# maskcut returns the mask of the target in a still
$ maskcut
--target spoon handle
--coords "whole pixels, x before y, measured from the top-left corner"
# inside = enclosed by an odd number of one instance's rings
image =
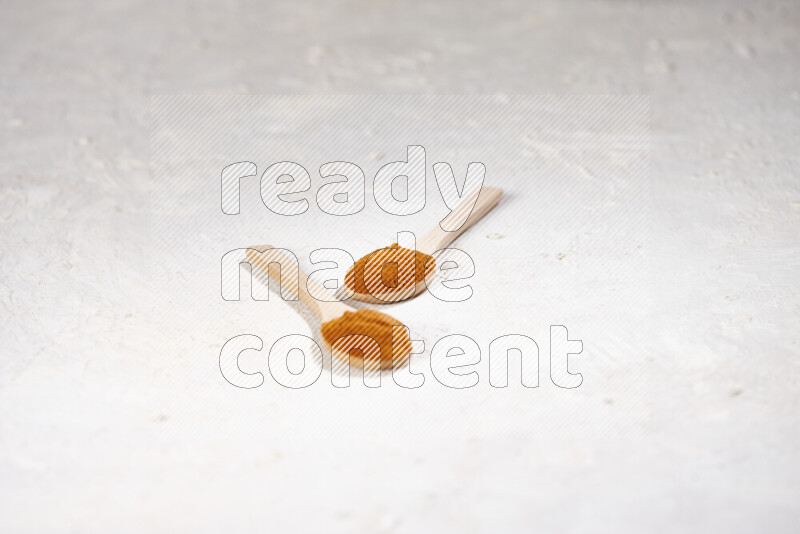
[[[494,187],[482,187],[479,191],[473,194],[460,204],[438,225],[424,236],[417,245],[417,250],[429,255],[441,249],[446,247],[495,207],[502,197],[504,190]],[[463,217],[472,208],[468,218],[456,231],[445,231],[441,227],[449,228],[455,226]],[[476,202],[475,195],[479,195]]]
[[[310,294],[309,289],[313,288],[314,293],[324,293],[323,289],[306,274],[299,266],[296,256],[290,252],[283,249],[275,248],[270,245],[260,245],[248,248],[246,255],[252,265],[275,280],[292,295],[296,294],[300,299],[318,318],[323,319],[321,303]],[[280,263],[280,270],[269,269],[269,265],[273,263]]]

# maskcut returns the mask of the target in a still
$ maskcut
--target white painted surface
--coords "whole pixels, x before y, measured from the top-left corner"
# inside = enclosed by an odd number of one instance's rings
[[[798,518],[798,243],[798,31],[800,11],[796,2],[566,2],[438,3],[351,2],[315,5],[293,2],[227,4],[6,2],[0,24],[0,170],[2,175],[0,442],[0,507],[6,531],[192,531],[247,530],[363,532],[512,531],[791,531]],[[565,394],[544,382],[534,393],[438,390],[435,404],[422,402],[430,396],[382,389],[366,403],[364,391],[334,396],[321,386],[303,394],[264,387],[243,394],[222,381],[214,357],[224,338],[280,317],[282,330],[302,332],[308,324],[283,303],[243,303],[223,322],[195,323],[185,333],[170,329],[189,320],[172,316],[153,289],[149,163],[150,95],[162,93],[232,93],[648,93],[652,99],[651,241],[641,254],[650,260],[649,341],[627,347],[628,339],[585,340],[585,385]],[[499,251],[511,266],[528,235],[497,214],[490,230],[507,237],[491,241],[477,226],[471,250]],[[555,241],[543,253],[566,255],[536,268],[534,275],[555,274],[565,267],[585,281],[596,274],[580,263],[586,249],[562,250]],[[489,300],[483,303],[487,335],[503,332],[520,314]],[[565,309],[588,325],[627,311],[590,307]],[[550,317],[533,317],[532,338],[545,339]],[[542,286],[555,306],[560,288]],[[363,246],[383,243],[377,232]]]

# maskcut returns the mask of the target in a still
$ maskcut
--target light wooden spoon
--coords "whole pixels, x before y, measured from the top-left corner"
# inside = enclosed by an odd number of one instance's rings
[[[312,296],[312,292],[322,298],[328,296],[327,291],[298,267],[295,260],[281,250],[268,245],[261,245],[246,249],[246,257],[260,272],[274,279],[292,296],[296,295],[320,320],[323,349],[331,352],[333,356],[345,363],[370,370],[392,368],[393,364],[398,366],[407,362],[412,348],[408,330],[404,328],[392,337],[392,325],[404,326],[401,322],[388,315],[372,310],[359,310],[337,301],[322,301]],[[280,263],[279,275],[268,266],[273,263]]]
[[[440,223],[447,228],[452,228],[469,213],[468,219],[456,231],[446,231],[438,224],[418,241],[416,245],[417,251],[430,256],[449,245],[496,206],[502,197],[504,190],[494,187],[484,187],[465,200],[449,215]],[[409,286],[398,281],[398,288],[386,288],[381,281],[381,265],[392,261],[392,252],[388,249],[380,249],[370,254],[371,258],[365,273],[367,287],[373,292],[361,293],[357,291],[349,298],[359,301],[376,304],[388,304],[412,298],[425,291],[436,271],[435,262],[428,261],[425,268],[425,278],[413,285]],[[397,278],[414,276],[414,270],[409,263],[403,269],[398,268]],[[352,282],[355,275],[353,268],[346,276],[345,282],[350,290],[356,289],[353,285],[347,283],[348,279]],[[404,256],[411,261],[410,257]]]

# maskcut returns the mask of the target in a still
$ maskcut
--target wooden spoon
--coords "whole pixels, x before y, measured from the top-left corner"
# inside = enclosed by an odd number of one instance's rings
[[[407,362],[412,348],[407,328],[398,329],[393,335],[393,326],[404,326],[401,322],[388,315],[372,310],[357,310],[341,302],[317,300],[311,293],[325,299],[327,291],[311,279],[297,265],[295,259],[269,245],[247,248],[246,255],[252,266],[279,282],[290,295],[296,295],[321,320],[321,337],[324,349],[345,363],[370,370],[391,368],[395,365],[399,366]],[[279,275],[268,266],[273,263],[280,263]]]
[[[405,249],[390,248],[377,250],[364,257],[370,257],[363,272],[364,284],[355,284],[355,267],[348,272],[345,278],[345,283],[350,290],[357,290],[350,298],[358,301],[379,304],[392,303],[412,298],[423,292],[436,272],[435,261],[430,256],[449,245],[496,206],[502,197],[503,193],[502,189],[494,187],[484,187],[465,200],[440,223],[447,228],[452,228],[472,209],[467,220],[456,231],[445,231],[438,224],[416,243],[417,258]],[[388,262],[398,262],[395,288],[386,287],[382,280],[382,268]],[[424,275],[421,280],[416,271],[424,268]],[[364,293],[365,285],[368,290]]]

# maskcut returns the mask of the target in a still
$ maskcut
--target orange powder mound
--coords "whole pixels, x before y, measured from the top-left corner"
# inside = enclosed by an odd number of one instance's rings
[[[340,317],[322,324],[321,331],[323,338],[333,349],[337,353],[345,357],[350,353],[353,363],[361,366],[387,368],[392,367],[393,357],[393,349],[392,340],[394,325],[403,326],[401,322],[388,315],[372,310],[361,310],[354,312],[346,312]],[[406,328],[398,332],[397,341],[394,348],[394,352],[397,356],[398,363],[405,362],[411,350],[411,341]]]
[[[359,294],[378,294],[393,290],[409,289],[426,278],[435,269],[435,260],[429,255],[416,251],[404,248],[395,243],[389,247],[378,250],[359,259],[345,277],[345,284]]]

